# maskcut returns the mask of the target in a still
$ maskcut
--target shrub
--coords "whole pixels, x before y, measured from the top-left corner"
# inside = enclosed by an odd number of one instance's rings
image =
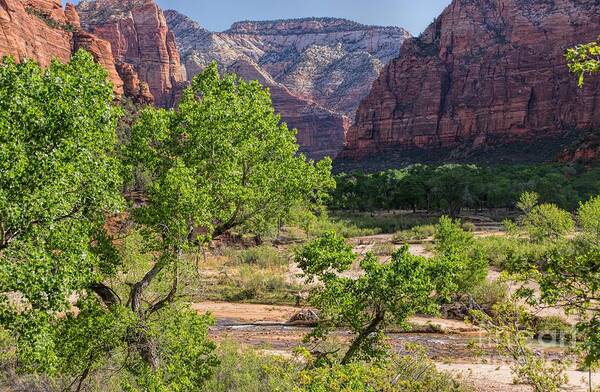
[[[536,241],[540,241],[548,239],[557,239],[572,231],[575,225],[574,221],[570,213],[557,207],[556,205],[550,204],[541,204],[533,208],[524,218],[524,224],[531,238]]]
[[[392,254],[396,251],[396,247],[392,244],[386,243],[382,243],[378,244],[375,244],[372,249],[372,251],[375,255],[380,256],[388,256]]]
[[[506,283],[500,280],[491,281],[485,280],[472,288],[471,295],[474,301],[484,309],[488,310],[493,308],[497,303],[505,302],[508,298],[508,287]]]
[[[287,266],[288,262],[288,259],[274,248],[270,246],[263,246],[251,248],[240,251],[235,258],[235,261],[240,264],[260,266],[262,268]]]
[[[448,217],[443,216],[436,227],[435,237],[434,235],[436,257],[451,260],[453,264],[459,266],[457,273],[457,277],[458,291],[462,293],[468,293],[471,289],[485,280],[488,272],[488,264],[483,251],[476,246],[475,240],[473,234],[465,232],[461,227],[460,221],[455,221]]]
[[[600,237],[600,196],[591,199],[587,202],[580,205],[579,209],[577,214],[578,220],[582,228],[585,232],[597,237]]]
[[[437,371],[435,365],[427,356],[424,349],[415,345],[406,345],[409,355],[403,356],[394,356],[386,360],[375,362],[357,362],[347,365],[334,364],[329,366],[310,368],[300,372],[298,392],[341,392],[352,391],[377,392],[381,391],[396,392],[419,392],[424,391],[453,392],[468,391],[466,387],[461,385],[448,374]]]
[[[217,356],[220,363],[211,379],[207,381],[205,390],[213,392],[267,392],[278,391],[285,392],[294,390],[295,380],[298,364],[289,359],[275,355],[262,354],[250,348],[244,348],[231,341],[223,341],[217,349]]]
[[[476,231],[476,227],[474,223],[470,222],[463,222],[461,226],[464,231],[469,232],[474,232]]]
[[[519,266],[528,260],[540,260],[544,254],[546,254],[552,245],[547,243],[532,243],[524,239],[509,237],[484,237],[475,239],[476,245],[483,253],[489,264],[503,270],[508,270],[513,271],[518,270]]]
[[[259,300],[266,302],[290,302],[292,299],[292,294],[298,292],[299,288],[295,285],[287,281],[285,274],[286,271],[279,268],[260,268],[250,265],[244,264],[231,273],[221,275],[218,283],[222,286],[219,294],[220,299],[235,301]]]

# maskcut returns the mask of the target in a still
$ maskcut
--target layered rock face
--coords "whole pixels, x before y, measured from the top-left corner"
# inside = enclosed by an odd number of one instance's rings
[[[394,161],[419,151],[431,155],[444,150],[447,156],[467,156],[475,151],[491,151],[495,146],[530,145],[569,132],[577,132],[600,126],[600,77],[589,77],[583,90],[577,88],[575,77],[567,71],[564,55],[567,48],[596,38],[600,30],[600,3],[596,0],[455,0],[421,36],[404,42],[400,55],[385,68],[358,109],[355,122],[347,136],[347,147],[341,155],[341,159],[390,158],[388,165],[393,167]]]
[[[249,80],[256,80],[269,88],[275,108],[290,128],[298,129],[297,139],[300,146],[300,151],[307,154],[310,158],[319,160],[327,156],[335,157],[342,148],[346,130],[350,125],[347,118],[324,108],[317,104],[308,100],[299,98],[294,95],[283,85],[275,81],[256,64],[246,60],[239,60],[228,66],[228,71],[240,75]]]
[[[360,101],[368,92],[371,85],[385,64],[397,56],[402,42],[411,36],[406,30],[396,27],[386,27],[368,26],[342,19],[318,18],[256,22],[239,22],[223,33],[210,33],[185,16],[175,11],[166,11],[167,20],[176,37],[189,78],[196,74],[214,59],[226,67],[240,59],[256,63],[275,80],[288,88],[293,94],[307,98],[333,111],[352,117]]]
[[[0,0],[0,56],[11,55],[18,61],[22,61],[27,58],[35,60],[42,66],[47,67],[54,58],[64,62],[68,62],[73,52],[80,48],[84,48],[92,53],[94,57],[107,71],[116,93],[119,95],[123,93],[123,83],[117,73],[111,52],[110,44],[94,35],[81,30],[77,13],[72,5],[68,5],[64,10],[60,0]]]
[[[397,56],[401,43],[410,35],[402,28],[366,26],[340,19],[306,19],[265,22],[239,22],[223,33],[210,33],[189,18],[175,11],[166,11],[167,22],[175,35],[189,79],[206,67],[211,61],[216,60],[224,71],[234,71],[247,80],[258,78],[271,89],[275,108],[289,125],[299,130],[298,138],[303,150],[311,157],[318,159],[325,155],[334,157],[342,149],[346,130],[359,102],[368,92],[370,86],[386,62]]]
[[[120,73],[125,83],[125,92],[141,101],[153,100],[157,105],[165,107],[173,106],[180,91],[185,84],[179,56],[174,37],[168,27],[163,13],[153,0],[99,0],[97,1],[82,1],[77,6],[83,28],[111,43],[112,53]]]

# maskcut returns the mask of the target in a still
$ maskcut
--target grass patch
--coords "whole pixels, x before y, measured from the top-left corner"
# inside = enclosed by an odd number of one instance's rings
[[[435,233],[435,225],[423,225],[421,226],[416,226],[411,229],[405,230],[400,231],[395,233],[392,239],[393,243],[400,244],[410,242],[421,241],[433,237]]]
[[[433,225],[437,223],[440,218],[431,216],[407,214],[381,214],[355,213],[338,213],[332,214],[331,220],[338,222],[345,222],[346,224],[355,226],[361,229],[368,229],[376,231],[376,234],[381,233],[391,234],[399,231],[411,229],[414,227],[424,225]]]
[[[534,243],[518,238],[510,236],[495,236],[489,237],[476,238],[476,244],[484,253],[490,265],[498,268],[502,270],[510,269],[521,260],[532,259],[539,259],[548,251],[548,247],[552,244],[544,243]]]
[[[374,245],[373,244],[372,251],[373,253],[378,256],[389,256],[393,254],[396,250],[396,248],[393,244],[387,243],[379,243]]]

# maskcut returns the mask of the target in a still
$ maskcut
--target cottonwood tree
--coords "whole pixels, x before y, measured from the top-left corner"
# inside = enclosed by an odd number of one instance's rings
[[[193,87],[186,91],[177,110],[169,111],[147,108],[132,129],[130,142],[119,155],[115,151],[115,130],[120,111],[113,103],[113,94],[105,72],[88,53],[78,52],[69,64],[53,63],[46,71],[30,61],[19,65],[6,59],[0,67],[0,293],[0,322],[17,340],[18,370],[73,378],[68,388],[80,390],[91,373],[110,363],[126,372],[120,382],[124,390],[199,390],[216,363],[213,343],[207,339],[208,316],[199,316],[178,302],[179,274],[187,255],[215,234],[239,227],[260,230],[286,213],[291,205],[319,203],[331,185],[329,160],[314,164],[298,154],[293,132],[280,123],[271,106],[269,95],[257,82],[245,83],[232,76],[219,77],[214,65],[194,80]],[[133,220],[145,262],[130,265],[120,241],[108,235],[105,216],[123,208],[121,173],[128,173],[142,165],[150,175],[142,204],[132,204],[128,217]],[[116,156],[126,157],[123,168]]]
[[[131,131],[130,142],[126,149],[127,163],[132,172],[141,165],[150,177],[145,202],[132,210],[132,217],[155,259],[150,270],[137,282],[132,284],[128,305],[142,322],[138,337],[144,362],[154,371],[161,367],[159,349],[151,334],[146,332],[145,321],[176,300],[180,286],[179,273],[186,254],[196,252],[210,239],[233,229],[260,232],[287,215],[292,207],[301,204],[308,206],[321,203],[330,187],[334,185],[330,175],[331,161],[327,159],[315,164],[299,154],[294,130],[289,130],[274,111],[269,93],[257,82],[246,82],[233,75],[220,76],[215,62],[202,73],[196,76],[175,110],[148,108],[143,111]],[[158,297],[152,282],[167,279],[171,282],[163,295]]]
[[[386,353],[383,343],[385,327],[391,323],[406,327],[407,318],[416,313],[432,314],[438,310],[439,300],[445,298],[458,288],[456,281],[460,267],[452,260],[443,257],[429,259],[411,255],[406,245],[393,254],[391,260],[382,263],[375,255],[370,253],[360,260],[361,275],[357,277],[344,275],[358,259],[351,246],[347,245],[344,239],[330,232],[301,248],[294,257],[310,282],[317,280],[321,283],[312,290],[308,302],[319,310],[320,319],[317,326],[307,337],[307,341],[319,342],[325,339],[329,333],[340,327],[348,327],[354,336],[340,363],[345,365],[360,359],[366,360],[380,357]]]
[[[112,87],[106,82],[106,73],[87,53],[77,52],[69,64],[61,64],[55,61],[44,71],[32,60],[18,64],[6,57],[0,65],[0,324],[16,338],[18,358],[22,370],[55,373],[65,366],[60,354],[55,329],[65,318],[60,316],[73,310],[71,298],[78,298],[81,306],[94,291],[101,297],[112,293],[100,283],[114,273],[119,262],[104,230],[105,214],[117,211],[121,207],[119,162],[114,155],[116,122],[121,111],[112,104],[113,98]],[[89,363],[96,361],[92,354]]]

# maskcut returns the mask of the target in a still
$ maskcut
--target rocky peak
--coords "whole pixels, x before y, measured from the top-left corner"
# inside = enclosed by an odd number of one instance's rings
[[[77,7],[83,27],[111,43],[113,56],[117,63],[117,69],[121,71],[125,82],[126,91],[131,95],[141,94],[146,84],[156,104],[165,107],[172,106],[185,82],[178,51],[173,34],[169,29],[163,12],[153,0],[97,0],[95,1],[82,1]],[[143,94],[139,100],[147,101],[150,97]],[[127,91],[128,85],[133,91]]]
[[[405,30],[399,27],[368,26],[350,20],[338,18],[298,18],[296,19],[286,19],[263,21],[242,21],[234,23],[225,33],[232,34],[286,35],[290,34],[294,35],[299,34],[324,34],[336,32],[345,32],[369,29],[384,30],[404,34],[408,34]]]

